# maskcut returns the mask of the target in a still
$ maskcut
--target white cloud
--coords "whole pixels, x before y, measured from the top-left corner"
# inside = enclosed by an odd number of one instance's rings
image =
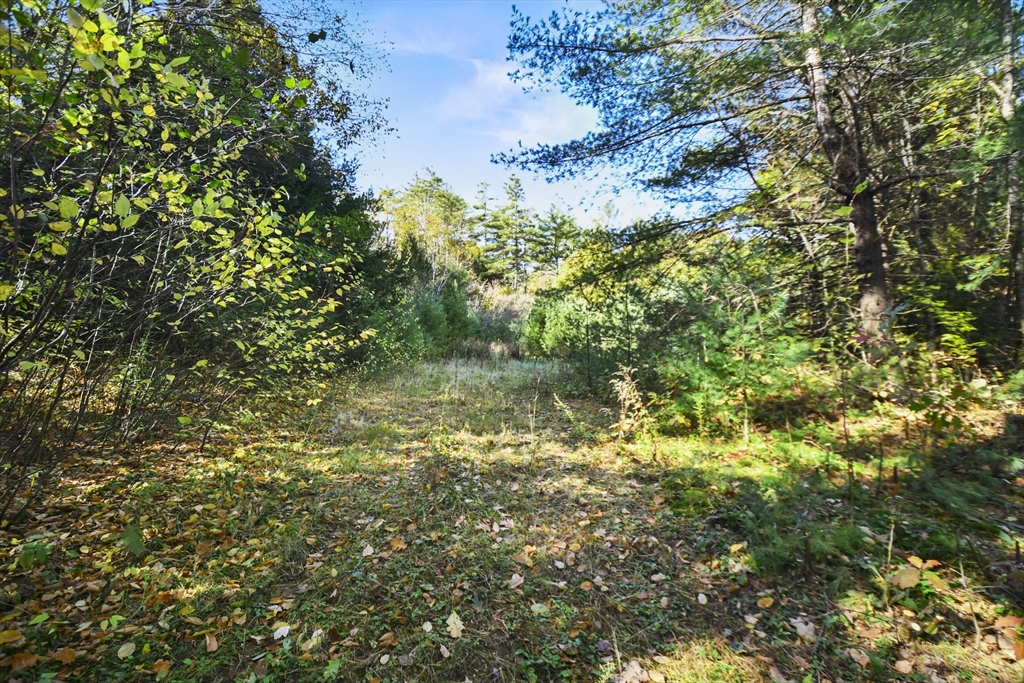
[[[443,37],[429,26],[418,26],[410,33],[393,37],[394,51],[422,55],[438,55],[452,57],[456,57],[461,46],[449,38]]]
[[[469,60],[475,70],[470,82],[459,84],[451,88],[439,107],[442,117],[481,120],[495,116],[521,91],[520,87],[512,82],[507,75],[507,67],[506,63],[475,59]]]
[[[516,145],[520,142],[527,146],[538,144],[549,144],[564,142],[581,137],[596,127],[598,122],[597,114],[592,108],[578,106],[565,95],[550,93],[532,101],[529,105],[515,108],[509,112],[512,119],[512,125],[507,125],[489,132],[504,145]]]
[[[470,80],[451,88],[439,108],[442,118],[469,120],[481,124],[476,132],[496,139],[504,146],[563,142],[582,136],[597,125],[597,114],[592,108],[579,106],[562,93],[547,92],[523,93],[520,85],[511,81],[507,76],[508,63],[482,60],[468,60],[474,65],[474,73]]]

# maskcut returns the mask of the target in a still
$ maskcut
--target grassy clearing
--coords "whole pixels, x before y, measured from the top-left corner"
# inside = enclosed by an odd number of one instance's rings
[[[1014,566],[1013,543],[1020,537],[1020,482],[1001,479],[997,415],[977,415],[981,440],[962,454],[919,452],[897,421],[862,415],[851,423],[853,443],[886,440],[880,482],[877,459],[841,459],[834,430],[820,424],[736,442],[660,438],[657,463],[645,446],[618,444],[607,426],[616,418],[605,406],[557,395],[562,385],[550,365],[517,362],[489,363],[425,364],[376,383],[331,388],[312,406],[257,402],[238,410],[230,427],[216,432],[205,455],[161,444],[123,459],[85,458],[69,467],[58,491],[0,537],[8,558],[3,585],[2,672],[17,680],[476,681],[1015,681],[1023,675],[1012,650],[1019,641],[1019,566]]]

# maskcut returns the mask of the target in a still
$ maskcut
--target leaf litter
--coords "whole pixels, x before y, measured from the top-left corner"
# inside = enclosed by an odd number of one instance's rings
[[[505,680],[517,680],[522,671],[557,671],[562,679],[584,681],[611,667],[614,680],[672,680],[686,671],[721,665],[748,679],[811,669],[855,682],[871,670],[874,641],[886,634],[910,633],[912,648],[879,661],[901,675],[908,669],[947,677],[949,669],[913,631],[931,624],[914,609],[866,610],[841,600],[837,621],[815,583],[760,574],[745,539],[730,536],[700,515],[678,516],[657,481],[664,475],[623,460],[601,430],[604,419],[597,404],[574,403],[576,415],[592,414],[596,438],[584,447],[562,440],[561,410],[537,408],[538,448],[516,436],[528,432],[526,412],[504,413],[505,424],[488,422],[501,406],[531,405],[537,381],[526,363],[476,375],[453,392],[451,364],[418,367],[401,380],[370,385],[348,396],[345,405],[390,426],[395,438],[366,440],[366,422],[337,428],[301,409],[275,404],[276,415],[254,433],[216,432],[206,454],[158,442],[117,460],[89,454],[67,464],[66,485],[30,513],[25,524],[0,530],[7,557],[8,608],[0,635],[0,671],[85,680],[136,670],[155,679],[203,680],[209,666],[235,667],[236,676],[270,676],[282,666],[293,668],[300,679],[322,680],[326,672],[363,671],[373,680],[376,666],[401,666],[413,678],[453,671],[504,671]],[[955,603],[980,622],[983,650],[957,659],[961,666],[1002,675],[1020,643],[1020,618],[975,595]],[[890,591],[955,590],[952,572],[935,561],[905,554],[881,569]],[[810,647],[819,637],[838,647],[824,659]],[[295,428],[320,423],[324,431]]]

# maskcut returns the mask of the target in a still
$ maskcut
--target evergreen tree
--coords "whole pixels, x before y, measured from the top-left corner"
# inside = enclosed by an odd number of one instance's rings
[[[581,230],[574,218],[553,203],[549,208],[547,214],[538,220],[530,236],[529,252],[531,261],[544,270],[557,271],[559,267],[572,252],[580,240]]]

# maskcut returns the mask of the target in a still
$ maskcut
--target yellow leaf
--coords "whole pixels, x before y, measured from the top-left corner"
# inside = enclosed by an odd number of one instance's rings
[[[767,609],[771,607],[774,602],[773,598],[769,597],[761,597],[757,602],[757,606],[762,609]]]
[[[906,559],[910,564],[919,569],[922,568],[923,563],[922,559],[916,556],[912,556]]]
[[[150,117],[156,117],[156,112],[154,108],[150,105],[145,105],[143,108],[143,112]]]
[[[62,256],[67,254],[67,248],[63,243],[59,242],[52,242],[50,245],[50,249],[53,254],[58,256]]]
[[[123,660],[131,656],[135,651],[136,647],[134,643],[129,641],[125,643],[118,649],[117,654],[118,657]]]
[[[7,630],[0,632],[0,644],[4,644],[20,640],[21,636],[21,632],[18,630]]]
[[[447,631],[452,638],[456,639],[461,638],[464,628],[464,626],[460,618],[454,610],[446,621],[447,627]]]

